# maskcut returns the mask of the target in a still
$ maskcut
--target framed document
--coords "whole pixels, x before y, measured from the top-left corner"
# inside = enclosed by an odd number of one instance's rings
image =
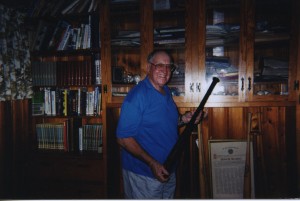
[[[211,172],[212,199],[243,199],[244,185],[244,175],[245,171],[246,157],[247,141],[229,140],[209,140],[209,160]],[[254,184],[253,180],[254,176],[253,171],[252,148],[252,143],[250,143],[250,153],[251,187],[251,197],[254,197]]]

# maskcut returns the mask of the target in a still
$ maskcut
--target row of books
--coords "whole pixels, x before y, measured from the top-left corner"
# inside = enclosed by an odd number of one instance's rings
[[[37,146],[38,149],[59,150],[68,151],[69,149],[68,136],[68,124],[66,120],[65,122],[61,123],[46,123],[36,124],[36,128]]]
[[[70,89],[56,88],[45,87],[40,89],[39,91],[35,91],[32,101],[32,115],[35,116],[43,115],[60,116],[97,116],[101,115],[101,90],[98,86],[92,91],[88,91],[87,88]]]
[[[62,15],[74,15],[78,14],[96,12],[99,7],[100,0],[97,0],[48,0],[35,0],[28,11],[28,16],[33,17],[53,16],[54,17]]]
[[[51,50],[75,50],[82,49],[99,48],[100,46],[99,22],[99,18],[94,15],[87,15],[89,16],[81,19],[83,20],[79,20],[74,21],[70,20],[59,20],[56,24],[52,22],[44,20],[39,20],[37,28],[30,32],[30,38],[32,38],[30,41],[30,48],[32,51]]]
[[[79,152],[87,151],[91,151],[99,153],[102,153],[102,124],[87,124],[73,129],[78,129],[78,132],[73,134],[79,136],[70,136],[69,125],[70,127],[68,120],[63,121],[65,122],[59,123],[42,123],[36,124],[36,129],[37,149],[42,150],[52,150],[67,151],[65,152],[72,151],[81,151]]]
[[[101,62],[99,54],[96,54],[92,62],[91,60],[77,61],[32,61],[32,70],[33,86],[66,86],[75,85],[79,86],[96,84],[97,85],[101,84]]]
[[[88,125],[83,125],[83,126],[79,128],[79,151],[95,151],[98,153],[102,153],[102,124],[86,124]]]

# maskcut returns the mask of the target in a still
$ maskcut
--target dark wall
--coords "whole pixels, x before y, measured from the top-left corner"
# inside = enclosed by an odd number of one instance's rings
[[[25,192],[23,192],[24,186],[24,177],[23,170],[26,164],[27,153],[29,144],[29,133],[31,130],[29,115],[30,117],[30,112],[29,108],[30,100],[18,100],[16,101],[8,101],[0,102],[0,199],[15,199],[22,198]]]

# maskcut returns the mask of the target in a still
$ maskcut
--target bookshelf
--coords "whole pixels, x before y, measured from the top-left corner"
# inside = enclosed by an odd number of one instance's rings
[[[26,188],[27,196],[34,199],[53,198],[74,199],[83,198],[98,199],[106,196],[106,179],[105,174],[106,168],[105,155],[105,132],[102,114],[103,110],[102,91],[100,22],[100,0],[49,1],[39,0],[33,2],[32,6],[28,13],[28,27],[30,42],[34,96],[32,100],[32,132],[29,158],[33,161],[29,162],[25,172],[29,182]],[[53,191],[62,191],[53,195]]]

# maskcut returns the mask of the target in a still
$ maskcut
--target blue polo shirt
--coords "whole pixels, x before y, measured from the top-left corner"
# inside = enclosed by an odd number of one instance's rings
[[[166,85],[164,89],[166,93],[164,95],[157,91],[152,85],[148,77],[147,77],[142,81],[129,92],[124,101],[121,108],[121,113],[118,124],[116,133],[118,138],[123,138],[132,137],[140,144],[142,148],[158,161],[163,164],[178,138],[178,130],[177,126],[178,116],[178,111],[169,89]],[[122,164],[124,169],[131,171],[135,173],[154,178],[154,177],[148,165],[135,157],[125,150],[123,148],[122,153]]]

